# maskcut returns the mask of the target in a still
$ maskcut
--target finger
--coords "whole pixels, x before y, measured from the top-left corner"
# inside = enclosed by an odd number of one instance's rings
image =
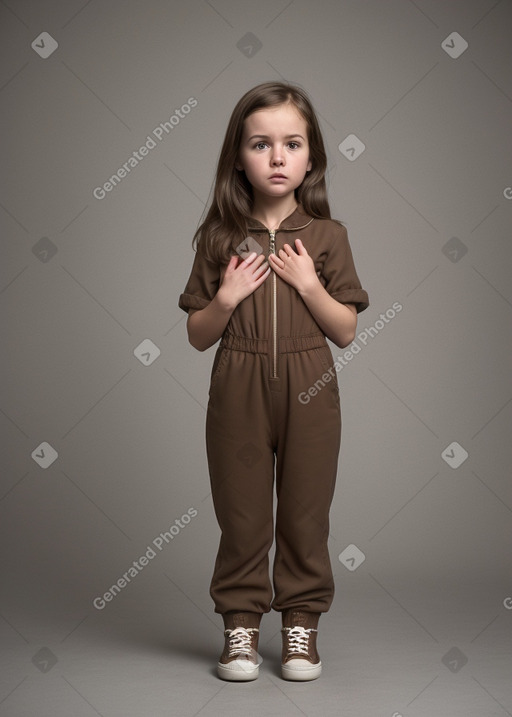
[[[269,268],[268,262],[266,262],[260,266],[254,268],[253,275],[254,277],[258,277],[263,273]]]
[[[256,288],[262,284],[266,279],[269,275],[271,271],[270,266],[269,266],[265,272],[259,277],[258,278],[255,283],[256,284]]]
[[[257,255],[256,259],[252,261],[249,269],[248,270],[254,274],[259,273],[264,264],[267,265],[266,258],[265,260],[265,256],[262,252],[261,254]]]
[[[301,240],[302,239],[297,238],[295,241],[295,244],[300,255],[308,255],[308,253],[306,249]]]
[[[257,256],[256,252],[251,252],[244,260],[246,266],[251,264]]]
[[[284,262],[280,259],[274,255],[270,255],[272,256],[269,256],[269,263],[270,263],[273,270],[279,275],[284,271]]]
[[[228,271],[232,271],[236,266],[238,262],[238,258],[240,258],[236,255],[233,255],[230,259],[230,260],[226,267],[226,272]]]

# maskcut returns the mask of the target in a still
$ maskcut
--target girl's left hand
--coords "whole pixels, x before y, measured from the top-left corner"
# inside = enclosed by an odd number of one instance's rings
[[[314,263],[312,259],[309,255],[301,240],[297,238],[294,245],[297,247],[298,255],[289,244],[285,244],[278,254],[269,254],[268,260],[270,265],[277,275],[297,290],[299,294],[302,294],[318,284],[319,280],[315,270]]]

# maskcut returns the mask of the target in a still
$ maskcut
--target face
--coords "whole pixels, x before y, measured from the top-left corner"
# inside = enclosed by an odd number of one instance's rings
[[[256,111],[245,119],[236,169],[244,170],[257,198],[288,198],[302,182],[306,173],[312,166],[309,156],[309,146],[307,138],[307,123],[292,104],[284,104],[279,106]]]

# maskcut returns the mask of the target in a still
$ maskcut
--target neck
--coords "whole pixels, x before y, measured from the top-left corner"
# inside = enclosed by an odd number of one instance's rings
[[[251,213],[252,217],[264,224],[268,229],[273,230],[277,229],[282,221],[292,213],[298,205],[293,193],[288,197],[271,198],[267,197],[261,198],[255,196]]]

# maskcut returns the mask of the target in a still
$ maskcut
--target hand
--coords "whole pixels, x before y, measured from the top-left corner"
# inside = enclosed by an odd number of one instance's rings
[[[265,258],[264,254],[257,255],[254,251],[245,260],[241,260],[236,254],[231,258],[221,278],[221,284],[217,293],[218,298],[226,307],[234,309],[241,301],[252,293],[263,283],[270,273],[270,268],[267,263],[263,263]]]
[[[319,283],[318,277],[316,273],[313,260],[309,255],[301,240],[297,238],[294,245],[297,247],[298,255],[289,244],[285,244],[278,254],[269,254],[269,261],[270,265],[277,275],[293,287],[302,295]]]

